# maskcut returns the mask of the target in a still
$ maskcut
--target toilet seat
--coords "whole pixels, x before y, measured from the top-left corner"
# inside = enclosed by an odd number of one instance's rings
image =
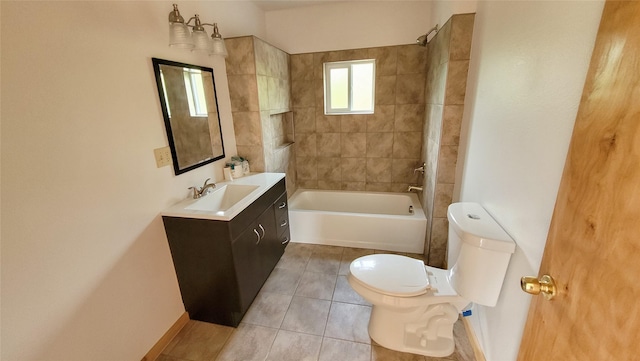
[[[404,256],[391,254],[375,254],[361,257],[352,262],[350,266],[350,272],[352,277],[362,285],[374,291],[385,295],[399,297],[413,297],[425,294],[430,288],[429,278],[424,263],[419,260]]]

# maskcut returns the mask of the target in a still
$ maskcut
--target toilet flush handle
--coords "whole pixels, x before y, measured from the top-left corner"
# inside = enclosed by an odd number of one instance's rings
[[[556,296],[557,292],[556,284],[554,280],[551,276],[547,275],[543,275],[539,280],[537,277],[527,276],[521,278],[521,287],[524,292],[535,295],[542,293],[547,300],[551,300]]]

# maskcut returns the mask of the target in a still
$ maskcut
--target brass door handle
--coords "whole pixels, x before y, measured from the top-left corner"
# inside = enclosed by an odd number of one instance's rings
[[[521,278],[521,287],[524,292],[535,295],[542,293],[547,301],[552,299],[557,295],[557,290],[554,279],[548,275],[543,275],[539,280],[537,277],[527,276]]]

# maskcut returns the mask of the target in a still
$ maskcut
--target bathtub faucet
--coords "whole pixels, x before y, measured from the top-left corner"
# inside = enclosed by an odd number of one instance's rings
[[[409,192],[414,191],[422,192],[423,190],[423,188],[421,187],[413,186],[409,186],[407,191]]]

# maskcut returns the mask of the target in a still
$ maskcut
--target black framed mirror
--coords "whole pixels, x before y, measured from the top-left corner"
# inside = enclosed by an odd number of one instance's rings
[[[172,155],[175,175],[181,174],[225,157],[221,126],[213,72],[212,68],[193,65],[155,58],[152,58],[160,102],[162,108],[168,140]]]

